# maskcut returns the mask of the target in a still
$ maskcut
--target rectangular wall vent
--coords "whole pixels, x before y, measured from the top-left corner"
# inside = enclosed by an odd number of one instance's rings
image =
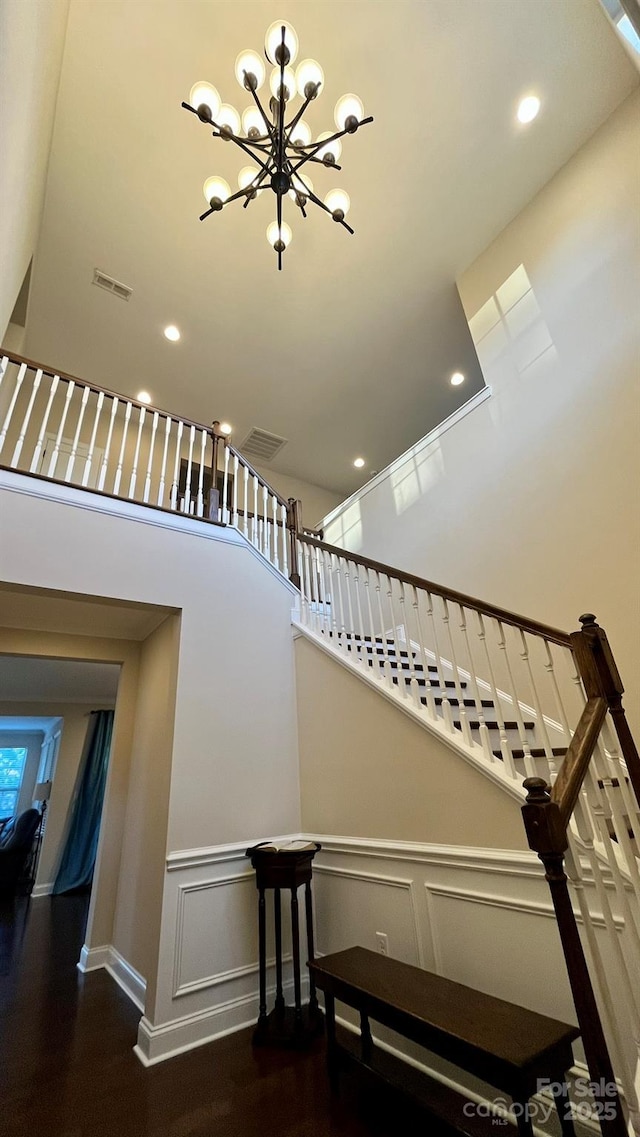
[[[127,302],[130,298],[133,290],[129,287],[119,282],[97,269],[94,269],[94,274],[92,283],[112,293]]]
[[[287,442],[287,440],[259,428],[252,428],[242,444],[239,448],[243,454],[267,462],[271,461]]]

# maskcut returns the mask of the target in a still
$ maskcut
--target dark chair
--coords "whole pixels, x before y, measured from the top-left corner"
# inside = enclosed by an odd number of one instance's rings
[[[32,851],[41,816],[39,810],[31,808],[11,820],[4,826],[0,835],[0,894],[7,895],[16,892]]]

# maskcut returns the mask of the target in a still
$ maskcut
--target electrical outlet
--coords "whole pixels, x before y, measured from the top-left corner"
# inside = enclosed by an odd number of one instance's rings
[[[376,936],[377,952],[387,957],[389,953],[388,946],[388,937],[386,933],[380,932],[376,932]]]

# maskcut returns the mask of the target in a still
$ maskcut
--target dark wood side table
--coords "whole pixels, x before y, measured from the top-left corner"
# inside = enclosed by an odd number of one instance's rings
[[[247,853],[256,872],[256,885],[259,896],[258,910],[259,926],[259,1016],[253,1039],[255,1045],[272,1045],[302,1047],[323,1030],[323,1019],[319,1011],[314,978],[310,976],[310,993],[308,1005],[301,1004],[300,941],[298,901],[298,888],[304,884],[308,959],[314,961],[314,939],[311,886],[313,858],[322,847],[315,842],[310,848],[289,850],[257,845],[249,849]],[[283,990],[281,889],[290,890],[294,992],[294,1006],[286,1006]],[[276,985],[275,1007],[267,1014],[266,954],[266,889],[274,890],[274,914]]]

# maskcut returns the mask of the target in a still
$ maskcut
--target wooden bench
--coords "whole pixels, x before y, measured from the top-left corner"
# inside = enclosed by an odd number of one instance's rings
[[[520,1137],[534,1137],[528,1102],[537,1089],[539,1078],[551,1081],[564,1137],[575,1137],[566,1094],[566,1073],[573,1064],[572,1043],[580,1034],[577,1028],[480,992],[424,970],[357,946],[310,962],[311,975],[325,996],[328,1070],[332,1089],[337,1092],[339,1063],[349,1052],[336,1040],[335,1005],[336,998],[359,1011],[361,1030],[359,1064],[375,1072],[375,1053],[369,1019],[373,1019],[508,1094],[514,1103]]]

